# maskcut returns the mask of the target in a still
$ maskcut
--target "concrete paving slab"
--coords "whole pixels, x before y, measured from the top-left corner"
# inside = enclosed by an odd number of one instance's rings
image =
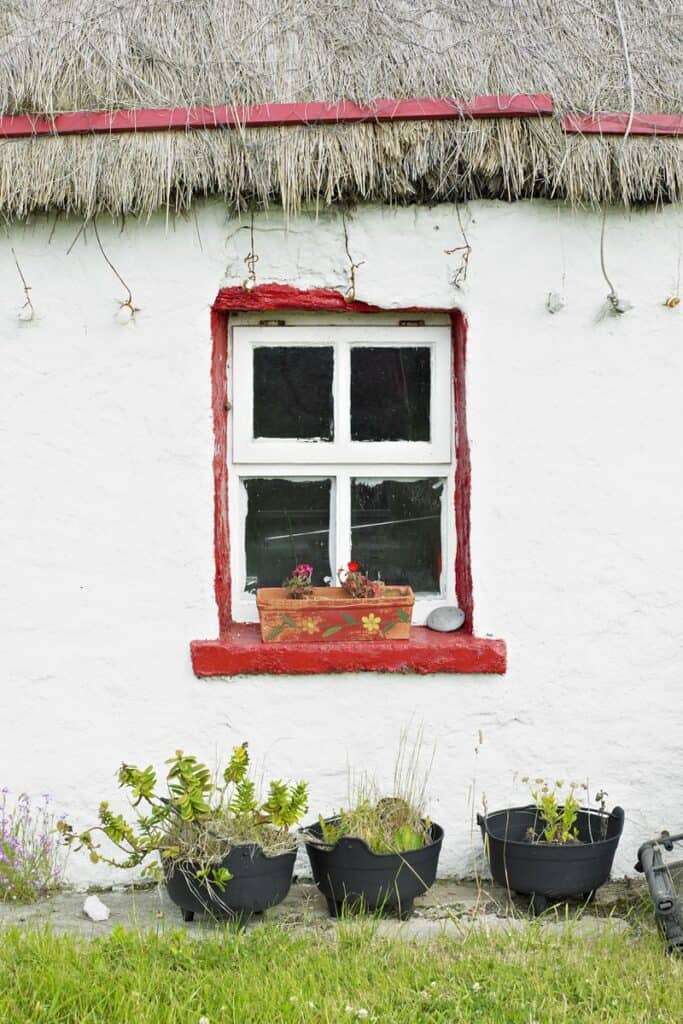
[[[24,906],[0,903],[0,927],[39,928],[48,926],[58,933],[76,933],[89,937],[107,935],[117,926],[143,931],[159,932],[179,928],[198,938],[225,928],[225,923],[200,914],[190,923],[183,922],[179,909],[169,899],[163,886],[115,889],[97,893],[112,913],[107,921],[94,923],[82,911],[87,892],[63,891],[32,905]],[[425,896],[416,900],[414,916],[406,923],[388,917],[372,925],[380,936],[393,936],[424,941],[443,934],[462,938],[471,927],[500,931],[524,927],[527,920],[525,902],[519,898],[510,899],[505,889],[489,884],[440,878]],[[642,896],[644,887],[629,880],[612,883],[587,908],[579,903],[562,906],[555,915],[550,911],[543,919],[544,927],[562,928],[566,912],[571,920],[580,916],[578,927],[588,935],[610,926],[610,921],[618,921],[617,927],[629,927],[623,916]],[[335,937],[338,923],[328,916],[326,904],[311,879],[297,879],[284,902],[251,922],[250,927],[258,927],[260,921],[268,920],[296,932],[315,932]],[[359,927],[367,925],[366,919],[357,922]]]

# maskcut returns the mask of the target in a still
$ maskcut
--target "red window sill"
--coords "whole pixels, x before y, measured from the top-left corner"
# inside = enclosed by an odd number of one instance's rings
[[[413,627],[409,641],[316,643],[286,642],[265,644],[261,641],[259,626],[254,624],[233,624],[222,638],[214,640],[196,640],[191,643],[192,668],[198,677],[249,674],[318,674],[368,671],[424,674],[443,673],[470,673],[503,674],[506,670],[506,646],[504,640],[484,639],[461,633],[438,633],[423,627]]]

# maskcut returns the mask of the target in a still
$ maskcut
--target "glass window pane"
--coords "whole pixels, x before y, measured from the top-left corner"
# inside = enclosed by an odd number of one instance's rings
[[[351,348],[351,438],[355,441],[430,441],[430,349],[426,347],[363,347]]]
[[[331,479],[301,480],[277,478],[244,479],[248,503],[245,530],[246,564],[246,590],[254,593],[257,587],[279,587],[297,564],[303,562],[314,565],[313,583],[318,586],[324,585],[324,577],[330,574],[329,536]]]
[[[435,477],[406,480],[353,479],[351,489],[352,557],[373,577],[379,576],[389,584],[409,584],[416,593],[439,593],[442,562],[441,545],[441,510],[444,481]]]
[[[254,348],[253,355],[254,404],[253,409],[253,436],[267,438],[297,438],[333,441],[333,347],[266,346]]]

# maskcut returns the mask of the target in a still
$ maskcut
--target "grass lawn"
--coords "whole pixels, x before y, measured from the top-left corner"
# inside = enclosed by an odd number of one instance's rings
[[[337,940],[294,935],[267,923],[241,935],[230,931],[197,940],[180,931],[157,936],[118,929],[109,937],[91,941],[44,931],[9,930],[0,934],[0,1021],[4,1024],[202,1024],[302,1022],[405,1022],[432,1021],[447,1024],[475,1021],[511,1024],[551,1024],[555,1022],[680,1022],[683,1018],[683,961],[667,960],[658,934],[611,933],[585,939],[568,930],[549,934],[533,924],[520,933],[487,937],[474,931],[464,942],[442,939],[427,945],[377,938],[371,926],[340,925]]]

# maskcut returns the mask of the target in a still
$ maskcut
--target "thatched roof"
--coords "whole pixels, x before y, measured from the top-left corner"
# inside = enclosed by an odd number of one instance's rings
[[[542,119],[310,126],[9,140],[0,142],[0,207],[9,217],[54,207],[91,214],[97,210],[147,213],[161,206],[186,207],[194,194],[220,194],[231,205],[282,201],[290,210],[303,201],[368,198],[402,202],[419,198],[432,201],[478,196],[558,196],[577,203],[672,201],[683,197],[683,139],[564,136],[559,123],[563,113],[630,110],[629,64],[635,111],[683,113],[683,17],[681,0],[384,0],[7,0],[0,6],[0,113],[54,114],[62,111],[347,99],[363,102],[382,97],[466,97],[495,93],[552,93],[557,114]]]

